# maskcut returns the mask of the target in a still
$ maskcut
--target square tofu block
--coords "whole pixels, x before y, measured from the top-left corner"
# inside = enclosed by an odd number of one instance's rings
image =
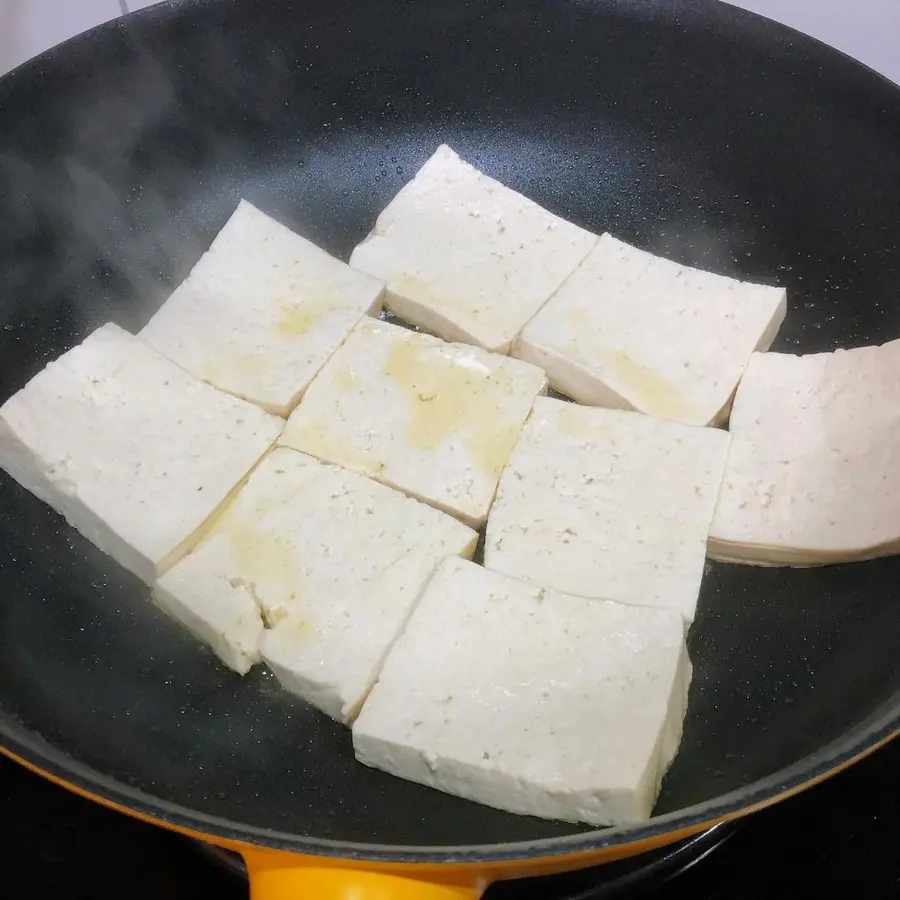
[[[596,236],[556,216],[462,161],[448,146],[441,146],[379,216],[372,232],[352,253],[350,265],[381,279],[388,284],[387,304],[403,319],[448,340],[475,344],[492,352],[507,353],[516,335],[595,245]]]
[[[629,606],[546,591],[457,559],[442,564],[385,664],[380,677],[352,730],[357,759],[398,776],[511,812],[597,825],[628,824],[649,818],[663,776],[679,745],[691,676],[681,617],[672,611]]]
[[[188,555],[158,580],[152,594],[155,604],[168,613],[203,643],[207,644],[227,666],[243,676],[261,659],[259,649],[266,630],[262,612],[248,588],[237,578],[229,579],[225,573],[209,573],[192,555]]]
[[[900,552],[900,339],[883,345],[801,356],[770,353],[753,355],[737,393],[731,419],[732,442],[719,501],[710,534],[709,551],[714,558],[767,565],[812,565],[871,558]]]
[[[200,261],[139,334],[141,338],[194,375],[230,393],[253,402],[278,415],[287,416],[318,371],[363,315],[380,310],[384,285],[379,280],[352,269],[243,200]]]
[[[678,610],[689,624],[693,620],[704,566],[708,532],[722,478],[729,441],[727,432],[663,421],[632,412],[585,407],[548,398],[540,398],[503,475],[488,524],[484,565],[503,573],[573,594]]]
[[[149,585],[193,546],[199,531],[277,438],[284,423],[254,406],[219,391],[189,375],[134,336],[109,323],[49,365],[0,408],[0,465],[17,481],[64,516],[82,534]]]
[[[467,346],[457,345],[370,318],[358,326],[312,384],[303,402],[290,418],[281,443],[368,475],[477,526],[483,524],[494,496],[499,476],[513,449],[536,396],[547,388],[544,373],[536,367]]]
[[[452,518],[373,481],[284,447],[269,453],[200,546],[159,581],[156,600],[190,625],[180,611],[187,609],[205,624],[192,630],[207,641],[214,630],[219,643],[210,641],[226,662],[240,669],[262,655],[284,687],[339,720],[352,720],[376,678],[385,655],[406,622],[435,568],[446,556],[473,554],[477,534]],[[272,630],[258,631],[258,647],[235,640],[254,606]],[[228,608],[231,619],[224,628],[210,614]]]
[[[752,284],[679,265],[629,246],[606,234],[556,294],[523,329],[512,354],[546,369],[553,387],[583,404],[635,410],[666,419],[702,425],[727,419],[730,400],[752,351],[769,348],[786,314],[786,290]]]

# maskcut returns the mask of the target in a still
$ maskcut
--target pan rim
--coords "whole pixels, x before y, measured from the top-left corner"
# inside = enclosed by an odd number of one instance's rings
[[[448,846],[410,846],[344,841],[312,837],[256,826],[245,825],[171,802],[129,786],[74,759],[0,711],[0,748],[42,773],[96,799],[167,826],[219,839],[321,857],[380,863],[465,864],[514,862],[539,857],[552,859],[634,844],[742,816],[828,777],[900,735],[900,690],[862,723],[809,756],[751,784],[690,807],[659,816],[637,826],[594,830],[566,836],[519,842]],[[667,16],[677,21],[681,14],[694,14],[726,24],[737,33],[750,30],[765,37],[790,41],[870,78],[873,86],[889,90],[900,103],[900,86],[885,75],[818,39],[722,0],[676,0],[661,11],[655,3],[647,15]],[[26,61],[0,77],[0,93],[47,62],[131,21],[145,23],[183,13],[187,8],[212,5],[217,0],[166,0],[94,27]],[[610,6],[622,5],[626,0],[605,0]]]
[[[36,735],[17,736],[5,721],[0,720],[0,747],[46,776],[59,781],[95,799],[167,826],[222,840],[320,857],[383,863],[458,864],[514,862],[529,859],[563,857],[636,844],[746,815],[825,779],[900,736],[900,690],[881,711],[850,732],[811,755],[747,786],[684,809],[657,816],[640,825],[591,830],[571,835],[528,841],[475,845],[437,846],[409,846],[345,841],[313,837],[238,823],[221,817],[205,814],[136,789],[70,758]]]
[[[865,75],[900,98],[900,83],[846,52],[827,43],[823,40],[751,10],[732,5],[731,0],[669,0],[662,10],[657,4],[649,4],[646,13],[636,12],[632,0],[601,0],[602,4],[608,6],[627,6],[632,13],[668,17],[675,23],[683,25],[688,14],[709,23],[712,19],[726,24],[736,33],[753,31],[767,39],[788,41],[793,45],[799,42],[805,50],[815,49],[819,54]],[[112,32],[131,24],[148,24],[174,16],[189,9],[216,5],[220,0],[158,0],[153,4],[126,13],[82,31],[19,63],[5,73],[0,74],[0,90],[9,87],[14,80],[27,75],[26,70],[39,69],[45,63],[53,61],[58,55],[74,50],[105,33]],[[574,6],[580,5],[581,0],[572,0]]]

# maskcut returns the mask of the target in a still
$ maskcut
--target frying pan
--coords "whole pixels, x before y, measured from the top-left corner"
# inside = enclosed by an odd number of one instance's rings
[[[242,196],[344,259],[372,225],[377,212],[444,140],[481,168],[566,218],[682,262],[788,288],[790,312],[775,349],[813,351],[878,342],[900,336],[900,92],[884,79],[808,38],[716,2],[614,2],[610,0],[298,0],[166,3],[93,31],[34,60],[0,81],[0,390],[3,400],[47,363],[107,319],[136,330],[194,263]],[[249,862],[255,897],[474,896],[492,879],[576,868],[642,852],[754,810],[820,780],[890,739],[900,728],[900,559],[802,571],[709,564],[689,648],[696,668],[683,744],[649,824],[600,831],[501,813],[372,771],[354,762],[347,731],[283,692],[261,671],[242,679],[227,671],[147,601],[147,591],[4,475],[0,487],[0,743],[8,755],[79,792],[137,816],[240,850]]]

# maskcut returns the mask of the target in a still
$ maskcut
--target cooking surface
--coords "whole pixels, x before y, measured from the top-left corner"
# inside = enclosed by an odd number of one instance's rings
[[[631,899],[646,896],[653,900],[817,900],[829,894],[868,900],[895,900],[900,894],[900,861],[895,850],[900,824],[900,742],[896,742],[831,781],[747,820],[722,847],[668,884],[648,893],[636,888],[614,896]],[[124,896],[137,900],[246,900],[246,885],[211,862],[184,839],[111,812],[61,790],[6,761],[0,759],[0,812],[17,827],[4,829],[0,838],[0,864],[6,884],[28,885],[31,900],[110,900]],[[587,872],[572,877],[494,888],[486,900],[558,900],[584,892],[597,877]]]
[[[0,260],[3,265],[0,392],[7,396],[44,362],[110,316],[133,329],[185,272],[242,194],[340,255],[347,253],[388,199],[441,140],[448,140],[485,169],[555,210],[685,263],[788,286],[792,308],[777,348],[814,350],[884,340],[899,334],[900,226],[884,186],[900,182],[900,109],[894,89],[864,71],[750,18],[734,31],[726,7],[686,2],[645,15],[632,3],[577,4],[539,0],[494,9],[494,26],[472,30],[459,3],[409,4],[387,21],[377,7],[355,3],[352,30],[341,0],[298,20],[277,9],[253,18],[241,4],[180,4],[81,40],[66,55],[21,69],[0,94],[6,191],[0,191]],[[137,585],[28,495],[3,480],[0,559],[7,589],[0,599],[0,705],[10,745],[47,762],[65,754],[159,799],[240,823],[341,840],[458,844],[550,837],[575,829],[485,810],[361,768],[352,761],[347,733],[281,692],[260,673],[239,682],[147,603]],[[899,689],[897,599],[878,584],[896,585],[900,558],[870,564],[801,572],[711,566],[690,644],[697,674],[682,752],[663,790],[662,812],[710,799],[806,757],[870,715],[886,717]],[[428,48],[410,59],[408,29]],[[497,37],[501,28],[517,55],[515,67]],[[338,71],[334,59],[354,59],[354,72]],[[201,8],[207,28],[198,29],[190,17]],[[41,737],[57,748],[42,758]],[[551,59],[559,77],[545,78]]]

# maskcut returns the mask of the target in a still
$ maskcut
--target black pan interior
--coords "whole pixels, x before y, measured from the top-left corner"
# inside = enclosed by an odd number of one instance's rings
[[[443,140],[489,173],[566,217],[689,264],[789,288],[790,311],[776,348],[809,352],[900,337],[900,92],[881,78],[811,40],[716,2],[577,2],[573,0],[331,0],[327,3],[270,1],[165,4],[83,36],[0,80],[0,399],[4,399],[45,364],[107,319],[136,330],[190,267],[242,196],[342,257],[368,230],[377,212]],[[0,742],[21,754],[161,816],[223,832],[308,846],[316,839],[407,847],[494,844],[564,836],[580,829],[496,812],[355,765],[347,732],[284,693],[263,673],[234,677],[146,601],[146,591],[4,475],[0,480]],[[744,788],[839,741],[819,762],[875,739],[857,727],[867,719],[896,728],[900,703],[900,559],[814,570],[766,570],[710,564],[690,644],[696,672],[682,750],[664,785],[658,811],[671,813]]]

